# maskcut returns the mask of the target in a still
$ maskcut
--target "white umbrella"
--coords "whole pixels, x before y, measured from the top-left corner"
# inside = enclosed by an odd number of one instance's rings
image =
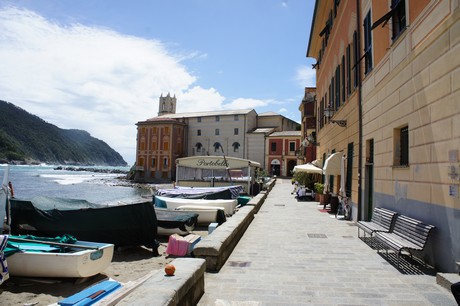
[[[341,160],[342,156],[342,152],[338,152],[330,155],[325,161],[323,168],[323,173],[325,176],[324,190],[329,192],[329,176],[332,175],[338,175],[340,174]]]
[[[322,174],[323,172],[324,171],[320,168],[310,163],[306,163],[308,164],[299,165],[295,166],[293,170],[295,172],[300,172],[315,173]]]

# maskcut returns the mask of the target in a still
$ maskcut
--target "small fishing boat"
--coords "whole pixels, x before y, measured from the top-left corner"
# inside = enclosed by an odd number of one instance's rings
[[[198,218],[197,223],[200,225],[208,225],[212,223],[217,223],[220,225],[226,221],[225,210],[221,207],[206,206],[192,205],[182,205],[184,206],[179,206],[174,210],[185,212],[198,214]]]
[[[174,234],[184,235],[188,234],[194,230],[197,224],[199,215],[197,213],[190,211],[184,211],[161,208],[155,207],[155,211],[157,216],[158,230],[158,235],[163,236],[168,236]]]
[[[159,189],[154,193],[159,196],[179,198],[198,199],[233,199],[237,198],[245,189],[240,185],[235,185],[233,186],[211,187],[195,187],[175,186],[175,188],[169,188]]]
[[[72,278],[89,277],[100,273],[106,269],[110,264],[113,258],[114,244],[83,241],[74,239],[68,243],[60,242],[64,238],[68,236],[51,239],[42,237],[26,236],[8,236],[8,242],[5,252],[9,273],[11,276],[32,277],[55,277]]]
[[[220,207],[224,209],[226,215],[230,216],[234,214],[237,204],[237,199],[217,199],[213,200],[201,199],[192,199],[176,198],[172,198],[160,196],[154,196],[154,203],[156,207],[166,208],[171,209],[175,209],[180,206],[190,205],[194,206],[209,207]]]

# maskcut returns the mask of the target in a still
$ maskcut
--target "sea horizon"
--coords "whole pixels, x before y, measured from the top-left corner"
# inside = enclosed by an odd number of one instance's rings
[[[120,170],[128,172],[131,166],[93,166],[71,165],[55,165],[41,164],[39,165],[9,165],[9,173],[8,180],[12,183],[15,197],[22,199],[33,199],[34,197],[45,196],[61,198],[82,199],[92,203],[107,204],[112,204],[118,201],[127,201],[138,198],[151,196],[153,189],[157,186],[154,184],[144,184],[140,185],[126,179],[126,175],[122,173],[115,173],[99,171],[87,171],[91,169],[100,170]],[[0,180],[3,181],[4,173],[8,164],[0,164]],[[74,168],[69,171],[68,168]],[[63,169],[57,170],[58,167]]]

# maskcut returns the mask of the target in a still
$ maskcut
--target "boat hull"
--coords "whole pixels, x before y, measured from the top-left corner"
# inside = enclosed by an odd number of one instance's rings
[[[169,198],[161,196],[155,196],[154,200],[155,206],[160,207],[165,207],[169,209],[175,209],[181,206],[187,205],[198,206],[207,207],[205,206],[212,207],[220,207],[224,209],[226,215],[230,216],[234,214],[237,204],[237,200],[235,199],[214,200],[198,199]]]
[[[226,220],[225,214],[224,210],[220,207],[203,206],[191,205],[183,205],[185,206],[180,206],[176,208],[176,210],[198,214],[197,224],[202,225],[208,225],[212,223],[218,223],[219,225],[225,222]]]
[[[168,236],[174,234],[184,235],[188,234],[195,229],[198,219],[198,214],[193,212],[185,211],[173,210],[164,208],[160,208],[156,207],[155,210],[157,216],[158,226],[158,235],[164,236]]]
[[[39,252],[30,252],[28,251],[15,253],[7,258],[8,269],[11,276],[32,277],[59,277],[72,278],[89,277],[103,272],[110,264],[113,258],[114,244],[101,243],[82,241],[78,241],[74,244],[92,247],[97,247],[100,249],[84,249],[70,248],[69,252],[65,253]]]

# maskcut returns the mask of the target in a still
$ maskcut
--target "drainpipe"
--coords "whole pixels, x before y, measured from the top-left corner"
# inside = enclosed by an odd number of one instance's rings
[[[363,203],[362,205],[362,185],[363,147],[362,143],[363,139],[362,126],[363,126],[362,119],[362,97],[361,74],[361,66],[360,62],[357,63],[358,83],[357,85],[358,89],[358,126],[359,132],[358,163],[358,202],[357,204],[358,208],[357,221],[361,220]],[[357,42],[358,46],[357,50],[357,58],[361,60],[361,27],[360,0],[356,0],[357,18]]]

